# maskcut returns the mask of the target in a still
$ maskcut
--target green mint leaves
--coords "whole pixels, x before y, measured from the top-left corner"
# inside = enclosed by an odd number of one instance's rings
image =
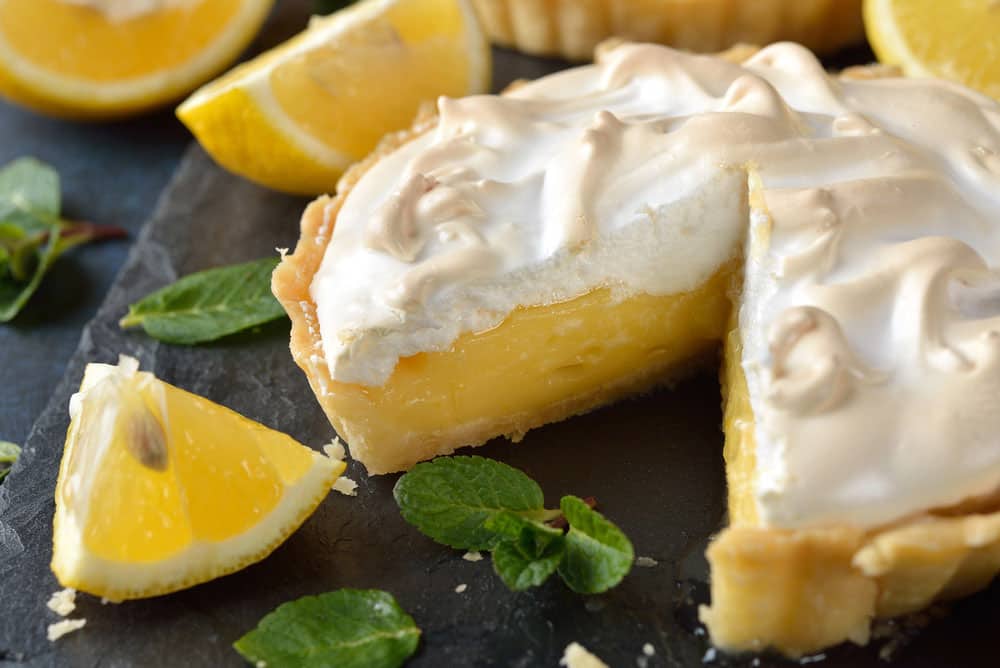
[[[628,538],[613,524],[577,497],[567,496],[562,498],[560,506],[570,528],[566,536],[566,547],[564,556],[558,568],[560,575],[572,590],[582,593],[598,593],[606,590],[618,583],[630,569],[634,559],[634,550]]]
[[[511,590],[519,591],[540,585],[557,572],[572,590],[587,594],[604,592],[618,584],[629,571],[634,559],[633,547],[622,531],[576,496],[563,496],[559,510],[545,510],[543,495],[537,483],[522,472],[500,462],[475,456],[441,458],[419,464],[399,479],[393,492],[404,518],[434,540],[462,550],[491,550],[495,572]],[[233,646],[250,664],[281,667],[396,668],[416,651],[421,633],[414,621],[386,591],[345,589],[317,596],[308,596],[282,605],[262,619],[256,628],[238,640]]]
[[[309,667],[366,668],[394,668],[400,666],[417,649],[420,632],[412,618],[402,609],[391,595],[383,591],[344,589],[317,596],[307,596],[280,606],[261,620],[256,629],[246,634],[233,645],[250,664],[289,668]]]
[[[271,274],[279,262],[279,258],[266,258],[260,260],[208,270],[191,274],[151,294],[129,307],[129,313],[119,322],[122,328],[140,326],[151,336],[164,342],[189,345],[207,342],[283,317],[286,313],[271,292]]]
[[[0,169],[0,322],[10,321],[18,314],[37,289],[47,271],[61,254],[73,247],[92,240],[125,236],[125,231],[116,227],[66,221],[60,218],[61,199],[59,175],[50,167],[32,158],[21,158]]]
[[[18,458],[21,452],[20,447],[14,443],[0,440],[0,483],[5,479],[11,468]]]
[[[563,497],[558,511],[545,509],[542,492],[538,485],[521,471],[496,461],[475,456],[441,458],[419,464],[396,483],[394,495],[404,519],[437,542],[459,549],[492,551],[494,568],[508,587],[517,591],[539,585],[557,571],[570,588],[581,593],[600,593],[617,585],[630,569],[634,558],[634,550],[629,540],[616,526],[575,496]],[[570,528],[566,533],[545,523],[562,518]]]
[[[492,550],[503,536],[486,527],[486,522],[499,513],[507,511],[535,519],[550,519],[558,515],[545,511],[542,491],[538,485],[522,472],[499,462],[478,456],[442,458],[419,464],[398,481],[394,489],[394,496],[404,519],[437,542],[459,549],[474,550]]]

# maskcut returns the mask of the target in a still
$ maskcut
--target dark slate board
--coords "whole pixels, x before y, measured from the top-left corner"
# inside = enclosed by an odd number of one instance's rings
[[[45,639],[45,626],[57,618],[44,607],[48,596],[59,587],[48,570],[55,477],[68,420],[65,407],[88,361],[114,362],[119,352],[133,355],[161,378],[219,402],[318,448],[334,435],[287,351],[287,322],[201,348],[169,347],[115,326],[128,303],[183,274],[208,267],[259,257],[294,243],[303,200],[267,192],[220,170],[196,147],[190,150],[94,321],[86,329],[64,379],[28,439],[24,455],[0,493],[0,664],[42,666],[239,666],[242,662],[229,645],[266,613],[286,600],[343,587],[374,587],[392,591],[425,631],[412,666],[555,666],[566,643],[580,641],[614,666],[689,666],[702,664],[745,666],[795,665],[773,658],[715,659],[696,620],[696,606],[708,599],[703,547],[725,519],[718,384],[708,372],[674,388],[532,432],[518,446],[499,441],[477,451],[524,469],[541,483],[551,505],[564,493],[597,496],[604,512],[625,528],[640,555],[658,560],[656,568],[636,568],[612,593],[590,597],[574,595],[555,580],[531,593],[509,593],[493,574],[488,559],[475,564],[421,536],[401,520],[390,495],[396,476],[367,479],[356,464],[348,472],[361,484],[356,499],[332,493],[310,520],[268,559],[241,572],[183,592],[153,600],[107,605],[81,595],[76,615],[88,618],[86,628],[52,645]],[[1000,628],[1000,586],[955,605],[953,612],[913,636],[896,654],[895,665],[904,668],[996,665],[991,634]],[[881,666],[878,641],[868,648],[842,647],[827,653],[825,666]],[[508,56],[501,71],[510,76],[537,76],[553,64]],[[656,656],[640,662],[645,642],[654,646]]]

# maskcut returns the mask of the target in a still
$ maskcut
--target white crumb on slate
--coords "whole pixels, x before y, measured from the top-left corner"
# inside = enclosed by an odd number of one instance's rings
[[[702,659],[702,663],[711,663],[715,661],[717,657],[717,650],[713,647],[709,647],[706,651]]]
[[[469,551],[462,555],[462,559],[471,562],[477,562],[483,559],[481,552],[477,551]]]
[[[336,480],[332,486],[332,490],[348,496],[357,496],[357,491],[358,483],[352,479],[342,476]]]
[[[574,641],[568,645],[564,651],[564,655],[560,661],[560,665],[569,668],[609,668],[606,664],[579,644]]]
[[[641,567],[650,568],[658,566],[659,562],[652,558],[644,556],[639,556],[635,562],[636,566]]]
[[[339,438],[335,436],[330,444],[324,445],[322,449],[325,454],[331,459],[339,461],[344,461],[346,455],[346,451],[342,443]]]
[[[47,637],[50,642],[54,642],[67,634],[71,633],[80,629],[86,624],[86,619],[65,619],[47,626]]]
[[[655,656],[655,650],[654,646],[650,643],[645,643],[643,646],[642,651],[645,656],[650,657]]]
[[[279,254],[282,259],[284,259],[288,253],[289,252],[289,248],[285,247],[276,247],[275,249]]]
[[[67,588],[53,593],[47,603],[48,608],[60,616],[65,617],[72,613],[76,606],[75,601],[76,590]]]
[[[459,594],[463,593],[468,589],[467,584],[462,583],[456,586],[454,591]]]

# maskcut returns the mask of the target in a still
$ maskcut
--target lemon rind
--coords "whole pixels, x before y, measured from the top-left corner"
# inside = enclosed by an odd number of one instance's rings
[[[17,54],[0,34],[0,63],[14,88],[24,91],[33,98],[23,101],[51,112],[90,115],[125,113],[151,107],[181,96],[193,86],[210,78],[222,69],[243,50],[266,18],[273,4],[271,0],[247,0],[225,29],[204,49],[187,62],[172,69],[111,83],[94,81],[57,74],[46,68],[30,62]]]
[[[320,165],[339,175],[356,162],[355,158],[333,148],[300,127],[282,109],[271,89],[268,79],[274,67],[271,62],[249,71],[245,78],[234,78],[222,86],[211,82],[197,90],[177,108],[177,115],[183,119],[197,115],[197,108],[211,104],[212,100],[236,88],[242,89],[256,102],[262,114],[271,121],[274,130],[281,134],[297,149]],[[313,17],[309,27],[299,40],[289,46],[281,58],[289,59],[334,40],[378,16],[398,0],[379,0],[373,3],[360,3],[327,17]],[[469,56],[468,87],[467,94],[485,93],[489,86],[490,74],[484,64],[487,59],[488,44],[470,0],[457,0],[463,19],[463,32]]]

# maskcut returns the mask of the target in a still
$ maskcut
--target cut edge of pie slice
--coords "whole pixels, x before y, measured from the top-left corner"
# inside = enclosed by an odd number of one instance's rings
[[[301,220],[301,236],[294,253],[285,256],[273,275],[273,291],[292,319],[291,350],[333,426],[348,444],[353,458],[363,463],[371,475],[407,470],[418,462],[504,436],[518,442],[527,431],[675,381],[715,359],[730,307],[730,295],[737,259],[724,263],[705,281],[690,291],[666,295],[634,294],[621,299],[609,288],[600,288],[566,301],[517,308],[492,330],[462,334],[447,351],[422,353],[400,359],[388,382],[378,387],[334,381],[326,363],[310,284],[321,263],[341,205],[354,184],[374,162],[434,124],[430,116],[415,125],[414,130],[390,136],[371,157],[344,175],[335,198],[321,197],[308,206]],[[746,189],[742,173],[728,181],[733,188]],[[743,216],[741,203],[731,214]]]

